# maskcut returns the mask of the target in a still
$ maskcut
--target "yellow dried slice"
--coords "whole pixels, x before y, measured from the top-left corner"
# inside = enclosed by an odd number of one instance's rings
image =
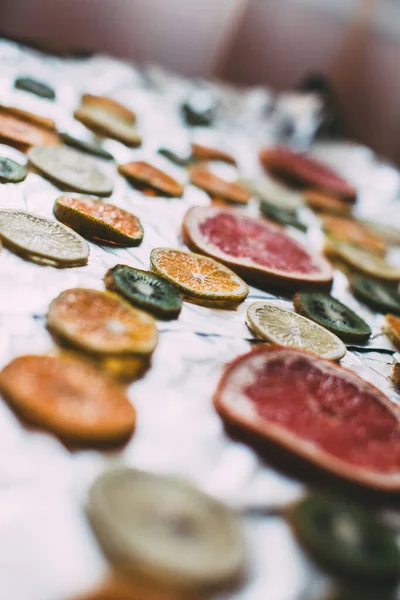
[[[344,263],[346,267],[365,274],[380,280],[391,282],[396,282],[400,281],[400,270],[386,261],[385,259],[365,251],[349,244],[341,243],[331,243],[325,247],[326,254]]]
[[[334,240],[341,242],[346,242],[378,255],[385,256],[387,249],[387,245],[384,239],[380,236],[368,230],[366,226],[360,222],[355,220],[332,215],[324,215],[322,219],[324,231]]]

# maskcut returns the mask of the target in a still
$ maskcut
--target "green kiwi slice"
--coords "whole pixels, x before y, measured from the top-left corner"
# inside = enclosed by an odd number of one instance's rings
[[[298,539],[306,551],[317,564],[327,571],[344,579],[366,582],[394,582],[400,578],[400,549],[395,532],[375,518],[372,513],[349,501],[320,493],[315,493],[288,510],[288,519]]]
[[[15,88],[31,93],[39,97],[44,98],[50,100],[55,100],[56,95],[53,89],[45,83],[29,77],[21,77],[16,79],[14,84]]]
[[[316,322],[336,335],[344,342],[350,344],[363,344],[367,342],[371,335],[371,329],[365,321],[350,309],[338,300],[328,294],[309,291],[301,291],[296,293],[293,299],[294,309],[300,314]]]
[[[169,319],[177,318],[182,308],[182,301],[180,293],[169,281],[154,273],[119,264],[114,267],[107,272],[104,279],[106,287],[110,290],[118,293],[134,305],[154,314],[160,318]]]
[[[400,293],[392,286],[378,282],[375,279],[360,275],[355,275],[351,281],[351,287],[355,296],[376,310],[382,313],[386,313],[389,312],[400,316]]]
[[[398,599],[396,586],[390,585],[388,587],[381,584],[372,586],[370,584],[366,586],[364,585],[348,583],[336,588],[321,600],[394,600]]]
[[[260,209],[263,216],[272,221],[281,225],[294,227],[304,232],[307,231],[307,226],[302,222],[298,219],[295,213],[293,214],[279,207],[265,201],[260,202]]]
[[[190,164],[191,160],[191,151],[185,154],[176,152],[176,151],[169,148],[159,148],[158,153],[160,154],[178,166],[185,167]]]
[[[113,155],[97,144],[95,144],[73,137],[66,133],[61,133],[60,136],[64,144],[79,150],[85,153],[93,155],[108,160],[114,160]]]
[[[0,183],[17,183],[22,181],[26,178],[27,172],[26,168],[18,163],[8,158],[4,157],[0,157]]]

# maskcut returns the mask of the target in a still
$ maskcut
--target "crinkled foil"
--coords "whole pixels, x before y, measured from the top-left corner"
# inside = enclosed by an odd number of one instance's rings
[[[24,427],[4,402],[0,403],[1,452],[0,457],[0,597],[15,600],[63,600],[74,598],[102,580],[108,568],[83,513],[87,489],[94,477],[108,466],[124,464],[161,473],[172,473],[184,476],[241,511],[248,548],[248,577],[243,589],[218,598],[245,600],[311,600],[324,594],[325,579],[313,569],[298,548],[284,520],[274,515],[274,507],[283,507],[306,491],[302,483],[273,469],[249,447],[227,436],[210,400],[224,364],[251,347],[253,339],[245,324],[246,307],[254,300],[266,299],[291,307],[287,300],[252,288],[250,296],[236,311],[215,310],[186,303],[178,321],[159,323],[160,340],[149,371],[143,379],[132,384],[128,392],[138,411],[138,429],[129,444],[119,452],[69,451],[55,437]],[[147,159],[186,184],[187,174],[155,152],[162,146],[185,148],[191,140],[223,146],[238,158],[242,177],[253,177],[260,173],[257,161],[257,147],[279,141],[279,119],[271,109],[274,94],[260,87],[242,93],[217,83],[209,84],[220,97],[222,107],[215,128],[189,130],[182,121],[177,105],[197,85],[157,68],[141,69],[103,55],[68,59],[48,56],[8,41],[0,41],[0,103],[18,106],[54,119],[59,129],[91,141],[94,136],[71,117],[83,91],[109,95],[135,109],[144,141],[143,147],[134,151],[108,139],[104,145],[120,163],[135,159]],[[147,269],[151,249],[158,246],[183,246],[179,231],[182,218],[189,206],[210,204],[206,194],[188,184],[183,199],[146,198],[118,175],[114,164],[98,159],[98,166],[114,180],[113,202],[139,216],[146,234],[140,247],[132,249],[114,249],[92,244],[88,266],[60,270],[27,262],[4,249],[0,255],[0,365],[21,354],[51,352],[55,346],[44,326],[48,303],[65,288],[78,286],[102,289],[105,271],[119,262]],[[400,225],[398,206],[399,173],[391,166],[378,160],[369,149],[348,143],[315,145],[312,153],[330,162],[359,186],[358,214]],[[373,329],[373,338],[367,349],[350,349],[341,363],[384,390],[399,405],[400,397],[392,388],[389,377],[394,350],[381,333],[382,316],[376,315],[350,295],[344,275],[336,273],[334,293],[367,320]],[[21,208],[50,218],[58,189],[39,175],[31,172],[23,183],[0,185],[0,207]],[[57,102],[46,101],[12,87],[15,77],[29,75],[55,86]],[[309,234],[292,233],[317,249],[323,241],[315,217],[304,208],[302,217],[310,224]],[[0,146],[0,154],[24,163],[27,157],[10,147]],[[235,176],[230,167],[217,167],[229,177]],[[257,213],[257,205],[254,201],[249,211]]]

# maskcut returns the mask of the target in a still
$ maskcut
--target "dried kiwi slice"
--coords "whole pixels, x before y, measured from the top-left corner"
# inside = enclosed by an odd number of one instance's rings
[[[360,275],[355,275],[351,281],[351,288],[355,296],[376,310],[382,313],[390,312],[400,316],[400,295],[396,288],[376,281],[375,279]]]
[[[299,291],[293,298],[293,302],[296,312],[316,322],[320,325],[337,335],[344,342],[350,344],[363,344],[367,342],[372,333],[370,328],[366,322],[350,309],[338,300],[328,294],[309,291]]]
[[[8,158],[4,157],[0,157],[0,183],[17,183],[22,181],[26,178],[27,172],[26,168],[18,163]]]
[[[55,100],[56,95],[53,89],[45,83],[29,77],[20,77],[15,80],[14,87],[21,90],[31,93],[39,97],[44,98],[50,100]]]
[[[182,302],[181,297],[178,291],[169,281],[154,273],[129,267],[130,266],[120,264],[109,270],[105,276],[105,284],[107,288],[120,294],[133,304],[162,318],[170,319],[178,316],[181,310]]]
[[[398,597],[397,592],[397,588],[392,585],[386,586],[382,586],[382,584],[370,586],[372,585],[370,583],[365,585],[351,583],[349,582],[331,591],[328,595],[320,600],[397,600]]]
[[[340,499],[316,492],[289,510],[288,518],[300,542],[317,564],[336,575],[346,579],[369,581],[394,581],[400,578],[400,550],[395,532],[376,519],[372,513],[344,499]]]
[[[159,155],[160,154],[175,164],[179,166],[185,167],[190,164],[191,160],[191,152],[188,151],[186,154],[180,153],[174,150],[167,148],[162,147],[158,151]]]
[[[108,160],[114,160],[114,158],[111,153],[110,153],[99,145],[92,143],[73,137],[66,133],[61,133],[60,136],[62,140],[65,144],[83,152],[89,154]]]
[[[293,214],[284,210],[281,208],[265,201],[260,202],[260,209],[263,216],[272,221],[279,224],[286,226],[291,226],[296,228],[304,232],[308,231],[307,230],[307,226],[297,218],[296,214]]]

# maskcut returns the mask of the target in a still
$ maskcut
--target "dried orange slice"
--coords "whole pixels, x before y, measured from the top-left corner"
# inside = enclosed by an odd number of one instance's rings
[[[171,197],[181,197],[184,191],[184,187],[171,177],[162,171],[143,161],[134,161],[118,167],[119,172],[128,179],[136,186],[142,189],[150,188],[152,190]]]
[[[385,322],[383,328],[384,331],[395,347],[400,351],[400,318],[395,316],[391,314],[387,314],[385,317]]]
[[[143,240],[143,229],[137,217],[122,209],[111,204],[90,198],[80,197],[61,196],[56,200],[53,211],[57,219],[70,227],[85,237],[109,243],[113,243],[123,246],[137,246]]]
[[[133,125],[136,121],[136,114],[131,110],[117,101],[111,98],[104,96],[98,96],[86,93],[81,96],[81,104],[86,106],[90,106],[103,109],[103,110],[113,114],[117,117]]]
[[[189,169],[191,183],[207,192],[210,196],[226,200],[234,203],[243,204],[247,204],[251,195],[245,188],[238,183],[228,182],[213,174],[209,171],[198,166],[191,166]]]
[[[0,112],[5,114],[9,114],[14,116],[24,121],[37,125],[41,128],[56,132],[57,130],[55,121],[49,118],[15,107],[0,105]]]
[[[0,111],[0,142],[13,146],[23,151],[27,151],[34,146],[42,146],[53,145],[59,143],[59,138],[55,131],[51,131],[36,124],[23,119],[15,115]]]
[[[27,355],[15,359],[0,372],[0,389],[12,407],[27,421],[52,432],[63,440],[92,444],[125,442],[134,430],[136,417],[134,409],[119,384],[105,377],[97,370],[85,362],[70,358],[47,356]]]
[[[378,235],[368,230],[363,224],[353,220],[331,215],[326,215],[322,217],[324,230],[331,238],[335,240],[349,243],[379,255],[384,256],[387,250],[387,245],[384,239]]]
[[[334,215],[347,217],[351,215],[352,209],[351,205],[345,201],[342,200],[333,195],[315,190],[311,189],[308,189],[303,192],[303,195],[307,204],[313,211],[317,212],[334,214]]]
[[[249,290],[245,282],[231,270],[213,259],[193,253],[169,248],[154,248],[151,253],[150,260],[152,270],[174,284],[182,293],[186,300],[204,305],[226,307],[236,306],[240,302],[248,295]]]
[[[156,347],[158,335],[155,320],[150,315],[132,307],[115,294],[92,289],[74,288],[63,292],[51,302],[47,317],[47,324],[51,332],[62,340],[81,350],[98,355],[128,355],[132,354],[149,355]]]
[[[193,143],[191,147],[192,151],[192,159],[196,161],[216,161],[225,162],[232,165],[236,166],[236,161],[234,157],[230,154],[217,148],[210,147],[194,143]]]

